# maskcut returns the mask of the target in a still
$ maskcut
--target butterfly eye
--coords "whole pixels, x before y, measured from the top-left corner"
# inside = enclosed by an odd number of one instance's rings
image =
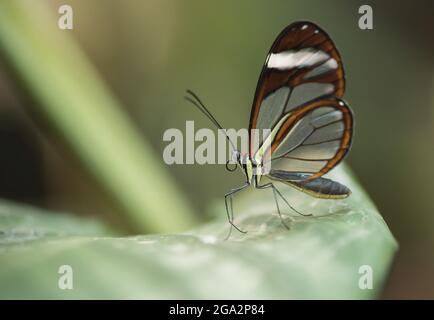
[[[230,166],[231,163],[230,160],[227,160],[226,165],[226,169],[227,171],[232,172],[236,170],[237,168],[237,164],[235,163],[233,163],[233,167]]]

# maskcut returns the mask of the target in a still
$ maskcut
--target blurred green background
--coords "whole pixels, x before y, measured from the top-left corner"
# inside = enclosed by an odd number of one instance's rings
[[[382,298],[434,298],[434,207],[432,199],[434,118],[434,19],[434,3],[429,0],[420,0],[417,5],[409,1],[400,3],[385,1],[373,3],[357,1],[228,1],[95,0],[53,1],[49,0],[27,1],[18,0],[34,15],[50,12],[45,21],[50,30],[35,30],[36,40],[46,32],[62,37],[71,37],[77,42],[108,86],[159,161],[164,147],[162,135],[167,128],[184,128],[186,120],[195,120],[196,128],[210,126],[206,119],[182,99],[185,88],[191,88],[198,93],[220,122],[229,128],[246,128],[256,83],[266,54],[276,35],[289,23],[301,19],[314,21],[328,31],[337,45],[343,58],[347,81],[346,99],[356,114],[356,128],[353,148],[347,160],[378,207],[401,246]],[[128,210],[114,200],[66,149],[65,145],[44,117],[37,114],[34,98],[29,98],[10,65],[12,59],[4,55],[0,57],[0,197],[38,205],[49,209],[68,211],[81,215],[96,216],[127,232],[137,232],[116,213]],[[179,189],[198,213],[197,221],[207,220],[204,208],[242,181],[241,175],[226,173],[223,166],[184,165],[161,168],[176,180],[175,188]],[[66,2],[74,9],[74,30],[57,29],[58,7]],[[364,4],[372,4],[374,15],[374,30],[358,29],[358,8]],[[152,180],[142,182],[152,186]]]

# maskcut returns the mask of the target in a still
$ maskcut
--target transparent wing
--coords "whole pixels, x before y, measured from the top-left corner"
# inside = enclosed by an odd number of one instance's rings
[[[273,44],[268,54],[259,79],[254,98],[250,119],[249,129],[273,129],[282,117],[299,107],[320,97],[329,96],[343,97],[345,84],[343,67],[340,56],[334,44],[325,31],[313,23],[302,21],[291,24],[280,33]],[[254,155],[263,139],[254,130],[250,130],[250,156]]]
[[[276,170],[281,170],[298,173],[309,173],[313,175],[308,179],[313,179],[321,176],[326,173],[339,163],[346,155],[351,145],[353,129],[353,118],[351,110],[343,100],[333,97],[319,99],[297,109],[292,112],[279,129],[271,145],[271,160],[270,168]]]

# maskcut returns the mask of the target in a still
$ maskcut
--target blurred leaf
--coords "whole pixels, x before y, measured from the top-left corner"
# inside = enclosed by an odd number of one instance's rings
[[[16,204],[5,200],[0,200],[0,247],[3,249],[12,244],[21,244],[28,241],[41,240],[71,236],[101,236],[111,233],[108,228],[93,220],[83,220],[71,215],[58,213],[56,214],[47,213],[46,211],[29,206]]]
[[[29,104],[32,112],[38,114],[41,129],[47,129],[46,124],[55,129],[57,134],[68,144],[68,150],[75,154],[88,171],[96,178],[102,188],[106,189],[122,206],[127,214],[124,218],[139,231],[164,232],[184,230],[193,225],[194,216],[188,204],[174,185],[174,183],[161,164],[161,160],[133,127],[116,100],[102,82],[96,71],[70,37],[68,30],[60,30],[57,26],[58,16],[54,15],[54,10],[43,3],[39,3],[36,7],[32,1],[7,1],[0,1],[0,54],[17,77],[22,89],[33,97],[36,103]]]
[[[349,175],[339,168],[333,177],[350,186],[354,193],[345,201],[317,200],[282,187],[287,198],[302,211],[314,213],[317,217],[287,217],[292,230],[283,228],[275,212],[274,203],[271,192],[253,190],[235,201],[237,224],[249,232],[245,235],[234,232],[230,240],[224,241],[229,227],[220,201],[217,209],[220,219],[192,232],[175,235],[152,235],[123,238],[83,236],[54,237],[22,244],[3,241],[0,270],[0,298],[40,298],[44,299],[65,298],[135,299],[140,298],[202,298],[271,298],[284,299],[307,298],[374,298],[380,293],[397,246],[396,242],[376,209],[362,189]],[[74,273],[74,290],[58,290],[58,267],[65,264],[70,265]],[[22,221],[35,218],[29,211],[27,219],[14,219],[11,214],[2,215],[0,227],[4,235],[22,227]],[[373,270],[373,290],[361,290],[358,285],[360,275],[359,267],[363,265],[370,265]],[[46,218],[37,225],[53,225]]]

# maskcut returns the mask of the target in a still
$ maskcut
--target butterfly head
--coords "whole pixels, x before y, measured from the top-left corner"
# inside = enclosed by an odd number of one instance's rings
[[[232,172],[236,170],[238,166],[242,167],[241,163],[242,163],[241,155],[239,151],[238,150],[234,150],[231,155],[231,159],[226,161],[226,169],[230,172]],[[234,165],[232,166],[229,165]]]

